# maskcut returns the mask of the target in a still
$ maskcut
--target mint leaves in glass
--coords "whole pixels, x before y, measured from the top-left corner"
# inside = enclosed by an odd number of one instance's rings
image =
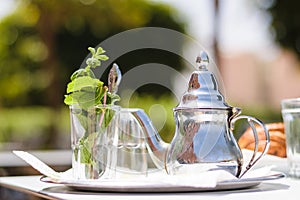
[[[97,179],[101,177],[111,178],[114,176],[115,164],[116,161],[112,160],[115,150],[113,145],[117,129],[117,113],[120,107],[113,104],[120,99],[118,95],[109,91],[102,81],[96,78],[94,73],[92,70],[101,65],[101,62],[107,60],[108,56],[104,55],[105,51],[100,47],[96,50],[90,47],[88,49],[91,53],[93,57],[86,59],[86,67],[82,69],[79,69],[73,73],[67,86],[67,93],[65,96],[64,103],[70,106],[71,122],[71,137],[73,154],[72,165],[74,177],[78,179]]]
[[[71,82],[67,86],[67,93],[65,96],[64,103],[68,105],[77,105],[86,110],[90,107],[96,105],[111,105],[118,101],[119,101],[119,96],[116,94],[108,92],[108,87],[104,86],[103,82],[96,78],[92,70],[93,69],[100,66],[102,61],[108,60],[108,56],[104,55],[105,51],[100,47],[96,50],[90,47],[88,48],[92,55],[92,57],[87,59],[86,64],[88,65],[83,69],[79,69],[71,75]]]

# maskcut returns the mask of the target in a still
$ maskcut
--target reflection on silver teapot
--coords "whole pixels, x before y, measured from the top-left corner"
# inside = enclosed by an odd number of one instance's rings
[[[267,129],[261,121],[249,116],[238,116],[242,111],[238,108],[229,106],[225,101],[223,96],[219,91],[215,75],[207,70],[207,66],[209,63],[209,58],[205,52],[201,52],[196,61],[198,65],[199,69],[193,72],[190,79],[187,91],[182,97],[180,102],[174,110],[174,115],[176,126],[175,134],[170,144],[164,142],[159,135],[146,113],[141,109],[136,109],[133,114],[144,131],[148,151],[153,161],[158,168],[164,169],[170,174],[176,174],[183,170],[190,170],[194,169],[198,170],[202,168],[210,170],[225,170],[240,178],[266,153],[269,147],[269,134]],[[240,119],[246,119],[253,131],[256,143],[252,158],[242,173],[243,159],[243,155],[233,135],[234,123]],[[264,129],[265,135],[265,144],[263,153],[258,154],[258,137],[255,124],[259,125]]]

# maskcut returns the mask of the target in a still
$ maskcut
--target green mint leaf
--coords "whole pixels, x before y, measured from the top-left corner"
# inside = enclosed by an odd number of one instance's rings
[[[81,125],[84,129],[84,130],[88,130],[88,122],[87,124],[88,120],[88,117],[86,116],[86,112],[82,112],[82,113],[77,115],[77,119],[78,119]]]
[[[83,69],[79,69],[77,70],[71,75],[70,80],[72,81],[76,78],[84,74],[85,72],[85,70]]]
[[[83,145],[82,146],[80,150],[81,151],[80,154],[80,161],[81,163],[90,164],[92,163],[92,155],[87,146]]]
[[[81,92],[76,92],[72,93],[73,100],[74,99],[76,99],[78,104],[82,109],[86,110],[90,107],[94,105],[95,99],[95,93],[90,93],[79,91]]]
[[[104,48],[98,47],[96,54],[97,55],[102,54],[106,52],[105,50],[102,49]]]
[[[104,96],[105,92],[105,91],[102,87],[98,87],[96,90],[95,101],[95,105],[98,105],[102,104],[102,100]]]
[[[94,164],[95,161],[93,160],[96,158],[93,158],[92,153],[93,148],[95,148],[95,142],[97,142],[97,139],[99,136],[97,132],[95,132],[93,133],[88,135],[88,137],[82,138],[81,138],[80,142],[81,146],[80,159],[81,163],[90,164]]]
[[[105,55],[99,55],[95,56],[95,57],[100,60],[105,61],[109,59],[109,57]]]
[[[101,131],[105,131],[106,127],[107,128],[111,121],[114,116],[115,112],[115,110],[114,110],[109,107],[103,107],[96,110],[99,119],[102,118],[102,114],[104,116],[103,119],[103,120],[101,124],[99,124],[101,128],[100,132]]]
[[[99,61],[98,59],[93,57],[94,58],[88,58],[86,62],[86,64],[92,68],[96,68],[96,67],[101,65],[100,59]]]
[[[93,57],[96,53],[95,49],[91,47],[88,48],[88,50],[92,53]]]
[[[65,104],[70,106],[71,105],[76,104],[76,103],[73,99],[72,95],[70,94],[68,95],[64,95],[65,97],[64,102]]]
[[[107,97],[107,104],[113,104],[118,101],[120,101],[120,96],[119,95],[108,92],[107,95],[108,99]]]
[[[89,164],[93,163],[92,162],[92,155],[88,147],[85,143],[83,138],[80,139],[82,139],[81,142],[81,148],[79,149],[80,153],[80,163]]]
[[[72,74],[70,80],[71,78],[71,81],[75,80],[76,78],[84,76],[88,76],[94,78],[96,78],[93,72],[93,71],[88,68],[84,68],[86,69],[79,69],[77,70]]]
[[[79,77],[75,79],[67,85],[67,93],[71,93],[77,91],[79,91],[84,88],[89,87],[95,88],[96,87],[101,87],[103,86],[103,82],[102,82],[98,79],[92,78],[88,76],[82,76],[84,77]]]
[[[104,123],[105,127],[108,127],[109,123],[110,123],[115,113],[115,111],[110,109],[111,110],[107,110],[105,113],[105,118]]]

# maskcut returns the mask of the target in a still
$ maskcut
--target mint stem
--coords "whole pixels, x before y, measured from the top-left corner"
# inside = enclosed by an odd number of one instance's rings
[[[105,111],[103,111],[100,118],[99,123],[100,128],[101,126],[102,125],[105,113]],[[104,93],[103,102],[103,107],[105,107],[106,106],[107,92]]]
[[[100,129],[102,129],[101,126],[103,122],[106,110],[104,109],[103,109],[99,122],[99,131],[103,131]],[[103,104],[103,108],[105,108],[106,104],[107,94],[107,89],[104,94]],[[95,149],[97,146],[97,141],[95,138],[92,148],[93,152],[96,152]],[[94,165],[89,166],[91,167],[90,169],[90,173],[93,173],[92,176],[93,178],[97,178],[95,177],[94,176],[95,173],[92,171],[94,171],[93,166]],[[105,129],[103,130],[104,132],[105,130]]]

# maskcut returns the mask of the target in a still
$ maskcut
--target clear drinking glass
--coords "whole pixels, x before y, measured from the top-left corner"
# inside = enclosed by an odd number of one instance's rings
[[[116,164],[117,160],[116,159],[118,136],[118,121],[120,106],[103,105],[99,105],[86,109],[74,105],[70,106],[71,124],[71,136],[72,154],[73,152],[72,161],[73,177],[76,179],[92,179],[107,178],[111,179],[115,177]]]
[[[137,109],[131,108],[121,108],[119,114],[118,135],[118,148],[117,171],[124,174],[131,175],[142,175],[146,176],[148,168],[147,157],[148,153],[146,147],[145,135],[141,127],[132,113]]]
[[[284,122],[286,138],[286,144],[287,156],[289,168],[289,174],[291,177],[295,177],[300,178],[300,98],[295,98],[297,99],[288,99],[282,100],[281,104],[282,108],[282,115]]]

